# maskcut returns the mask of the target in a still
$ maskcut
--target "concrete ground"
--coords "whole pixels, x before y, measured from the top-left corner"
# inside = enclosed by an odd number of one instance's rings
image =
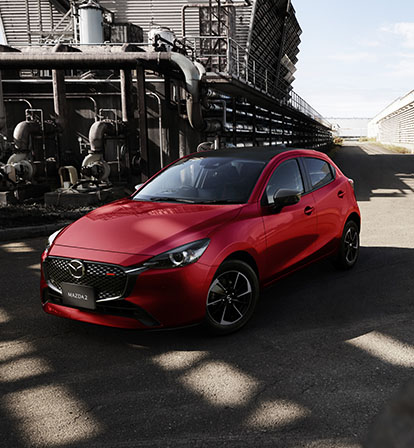
[[[414,333],[413,328],[414,294],[414,156],[390,153],[371,144],[353,145],[337,150],[334,158],[346,174],[354,179],[363,218],[360,260],[352,272],[337,272],[327,260],[283,280],[262,293],[258,310],[250,325],[238,333],[224,338],[208,338],[199,328],[153,333],[116,330],[57,318],[43,314],[38,296],[39,258],[46,239],[38,238],[0,244],[0,447],[240,447],[249,446],[329,448],[352,448],[362,446],[373,423],[386,405],[411,379],[414,366]]]

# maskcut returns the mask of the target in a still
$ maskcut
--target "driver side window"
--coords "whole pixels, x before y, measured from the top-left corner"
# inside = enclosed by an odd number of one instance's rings
[[[273,199],[276,192],[282,189],[292,190],[298,194],[304,194],[304,186],[300,170],[296,159],[290,159],[277,167],[270,179],[265,190],[264,201],[267,205],[271,205],[274,201]]]

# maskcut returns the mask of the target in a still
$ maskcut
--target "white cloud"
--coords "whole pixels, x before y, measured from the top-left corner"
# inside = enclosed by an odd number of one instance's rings
[[[338,53],[330,56],[329,58],[336,61],[345,62],[357,62],[372,61],[376,59],[376,57],[374,54],[367,52],[361,52],[343,53],[345,52],[339,53],[338,51]]]
[[[404,37],[405,41],[402,45],[409,48],[414,48],[414,23],[412,22],[402,22],[394,25],[394,31],[395,33]]]
[[[414,76],[414,57],[410,56],[412,57],[408,57],[401,59],[398,63],[391,65],[391,70],[388,74],[388,76],[399,78],[413,78]]]
[[[388,33],[392,33],[401,37],[404,39],[402,45],[407,48],[414,48],[414,22],[399,22],[389,26],[385,26],[381,28],[381,31]]]
[[[361,42],[360,45],[361,46],[369,48],[379,48],[377,47],[381,46],[381,42],[377,40],[365,40]]]

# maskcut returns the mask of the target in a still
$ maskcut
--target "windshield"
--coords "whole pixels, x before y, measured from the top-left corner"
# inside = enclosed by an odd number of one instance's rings
[[[263,161],[249,160],[230,157],[210,157],[196,156],[180,160],[161,173],[139,191],[133,198],[134,200],[151,201],[164,201],[198,203],[246,203],[265,164]]]

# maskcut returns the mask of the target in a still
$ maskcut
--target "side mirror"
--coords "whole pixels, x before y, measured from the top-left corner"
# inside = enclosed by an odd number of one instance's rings
[[[294,190],[284,189],[280,189],[275,193],[273,198],[274,202],[272,206],[275,212],[280,212],[284,207],[297,204],[301,198],[300,194]]]
[[[140,183],[140,184],[135,185],[134,189],[135,187],[135,191],[139,189],[143,184],[144,183]]]

